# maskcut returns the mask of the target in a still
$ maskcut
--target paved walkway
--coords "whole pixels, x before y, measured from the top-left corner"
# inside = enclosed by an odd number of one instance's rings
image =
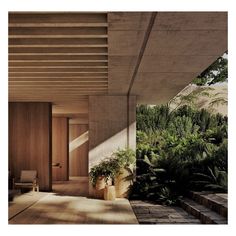
[[[200,221],[179,207],[174,207],[164,206],[148,202],[147,202],[135,200],[134,201],[130,201],[131,205],[138,220],[140,224],[200,224]]]

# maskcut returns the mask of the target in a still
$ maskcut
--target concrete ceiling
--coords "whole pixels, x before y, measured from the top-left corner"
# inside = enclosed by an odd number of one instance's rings
[[[110,94],[119,94],[128,93],[129,89],[131,95],[137,95],[137,99],[138,103],[149,104],[160,104],[165,103],[173,97],[227,50],[227,14],[216,12],[160,12],[156,13],[113,13],[108,16],[109,62],[108,73],[109,71],[108,90]],[[122,19],[120,24],[120,22],[116,24],[118,18]],[[134,26],[132,28],[132,21]]]
[[[75,12],[71,13],[45,12],[31,13],[21,12],[16,13],[12,12],[9,16],[9,101],[48,101],[53,103],[53,115],[71,117],[70,123],[86,123],[88,119],[88,95],[137,95],[138,103],[149,104],[162,104],[168,101],[180,91],[198,75],[227,50],[227,13],[223,12],[124,12],[98,13],[83,13]]]

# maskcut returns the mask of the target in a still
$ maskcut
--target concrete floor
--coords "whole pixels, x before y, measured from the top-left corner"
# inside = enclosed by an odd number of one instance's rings
[[[35,193],[31,192],[17,196],[15,198],[13,202],[9,204],[9,224],[139,224],[128,200],[126,199],[117,199],[114,201],[109,201],[94,199],[90,199],[84,196],[76,196],[80,193],[87,194],[83,190],[83,186],[85,186],[85,180],[82,180],[83,184],[79,185],[79,179],[72,179],[66,183],[67,182],[58,182],[53,185],[54,193],[41,193],[43,192]]]

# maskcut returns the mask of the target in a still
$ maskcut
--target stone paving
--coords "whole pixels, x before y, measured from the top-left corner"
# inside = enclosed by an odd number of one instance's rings
[[[139,224],[201,224],[200,220],[189,214],[181,208],[179,207],[175,207],[165,206],[149,202],[137,200],[131,200],[130,203],[137,218],[139,222]]]

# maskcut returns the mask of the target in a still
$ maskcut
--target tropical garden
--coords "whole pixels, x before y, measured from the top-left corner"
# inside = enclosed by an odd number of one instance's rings
[[[166,105],[156,106],[139,105],[137,108],[137,135],[136,162],[135,161],[135,152],[130,149],[117,150],[111,155],[93,167],[90,172],[90,180],[94,188],[98,189],[103,188],[115,188],[119,192],[118,196],[121,197],[130,195],[130,199],[150,200],[167,205],[177,204],[179,200],[191,190],[198,191],[227,192],[228,160],[227,162],[228,150],[227,146],[228,140],[228,120],[227,116],[216,112],[214,108],[220,105],[227,105],[227,98],[220,93],[211,93],[213,89],[211,85],[227,82],[227,51],[223,56],[219,58],[207,69],[198,76],[191,84],[195,86],[193,90],[186,93],[185,90],[169,101]],[[199,101],[199,97],[209,98],[208,107],[201,107],[206,103]],[[130,188],[125,192],[121,193],[121,189],[127,181]]]
[[[192,190],[201,191],[227,192],[227,180],[228,166],[227,159],[228,121],[227,116],[212,111],[212,107],[221,104],[226,104],[227,100],[219,94],[215,94],[211,98],[208,109],[200,107],[195,101],[197,96],[212,96],[209,92],[211,84],[226,82],[228,77],[227,72],[227,52],[192,82],[198,87],[190,93],[182,95],[178,95],[167,104],[160,106],[151,106],[141,105],[137,107],[137,121],[136,180],[133,186],[131,198],[136,199],[144,199],[153,200],[159,203],[169,205],[176,204],[180,198]]]

